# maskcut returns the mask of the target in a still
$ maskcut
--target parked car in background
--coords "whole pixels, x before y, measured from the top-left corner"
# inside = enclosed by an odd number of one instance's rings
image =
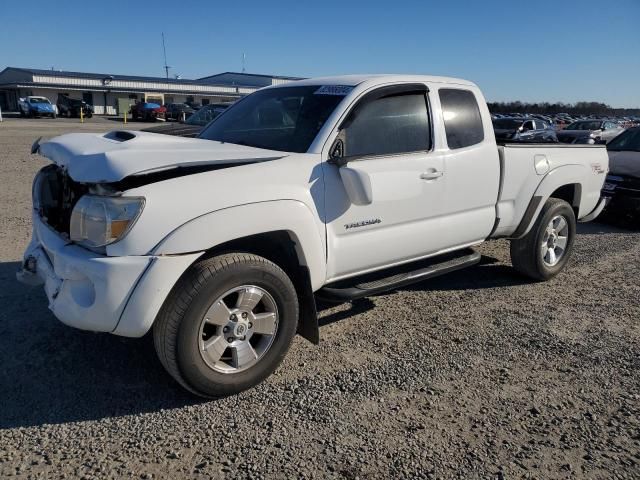
[[[56,110],[48,98],[39,96],[26,96],[28,97],[19,99],[18,106],[21,117],[22,116],[36,117],[41,116],[49,116],[55,119],[57,115]]]
[[[165,105],[166,109],[166,120],[185,120],[191,116],[195,111],[195,109],[188,105],[184,103],[170,103]]]
[[[612,198],[607,207],[607,212],[620,211],[640,215],[640,127],[635,127],[625,131],[610,142],[607,146],[609,158],[609,171],[603,187],[603,195]]]
[[[187,137],[194,137],[198,135],[207,124],[223,112],[229,105],[206,105],[192,115],[184,122],[167,124],[147,128],[142,130],[147,132],[178,136]]]
[[[139,102],[131,106],[132,120],[154,121],[159,119],[164,121],[166,118],[166,108],[156,103],[144,102]]]
[[[69,98],[68,96],[59,94],[56,104],[59,115],[69,117],[80,117],[80,113],[82,110],[83,116],[90,118],[93,114],[93,107],[82,100]]]
[[[607,143],[621,133],[624,129],[614,122],[609,120],[579,120],[568,125],[560,132],[557,133],[558,139],[561,143],[576,144],[584,144]]]
[[[558,142],[555,130],[548,122],[537,118],[528,118],[530,119],[507,117],[493,120],[493,126],[497,142]]]

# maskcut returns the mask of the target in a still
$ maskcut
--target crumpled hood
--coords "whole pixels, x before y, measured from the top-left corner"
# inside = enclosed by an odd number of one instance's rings
[[[640,152],[632,151],[608,151],[609,161],[609,172],[614,175],[622,175],[640,178]]]
[[[177,167],[195,166],[231,163],[252,163],[286,157],[287,153],[201,139],[179,137],[136,131],[113,131],[106,134],[73,133],[59,136],[35,145],[33,149],[65,169],[73,180],[85,183],[110,183],[119,181],[129,176],[150,173]]]

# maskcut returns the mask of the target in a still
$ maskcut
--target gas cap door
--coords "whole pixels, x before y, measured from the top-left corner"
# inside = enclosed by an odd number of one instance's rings
[[[534,157],[534,164],[535,170],[538,175],[543,175],[547,173],[550,169],[550,165],[546,155],[542,154],[535,154]]]

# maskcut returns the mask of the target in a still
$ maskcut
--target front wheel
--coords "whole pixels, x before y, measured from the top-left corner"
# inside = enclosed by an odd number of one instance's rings
[[[284,357],[296,332],[298,319],[298,301],[295,288],[286,273],[277,265],[262,257],[244,253],[232,253],[209,258],[196,263],[178,282],[165,302],[153,327],[154,343],[159,359],[170,375],[184,387],[197,395],[212,398],[235,394],[259,384],[275,370]]]
[[[554,277],[564,268],[570,257],[576,232],[576,221],[573,209],[566,201],[555,198],[550,198],[543,207],[538,218],[529,232],[523,238],[511,240],[510,253],[513,266],[520,273],[537,280],[548,280]]]

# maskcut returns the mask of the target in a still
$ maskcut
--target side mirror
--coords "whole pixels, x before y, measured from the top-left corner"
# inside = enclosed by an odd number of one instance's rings
[[[373,199],[371,179],[365,171],[355,168],[347,167],[339,168],[339,171],[344,187],[351,202],[356,205],[366,205],[371,204]]]

